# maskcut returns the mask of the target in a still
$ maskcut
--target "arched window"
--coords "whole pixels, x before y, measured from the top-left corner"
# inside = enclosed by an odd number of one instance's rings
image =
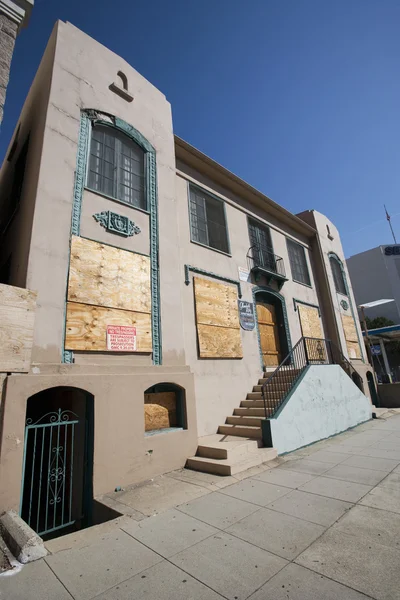
[[[336,291],[344,295],[347,295],[347,290],[343,274],[342,267],[338,259],[331,255],[330,259],[330,263],[334,281]]]
[[[147,209],[145,197],[145,153],[140,146],[121,132],[108,126],[94,124],[92,131],[89,162],[88,187],[96,191],[107,195],[127,204],[143,209]]]

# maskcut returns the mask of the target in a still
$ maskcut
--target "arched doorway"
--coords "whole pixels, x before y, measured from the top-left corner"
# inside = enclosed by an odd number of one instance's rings
[[[374,377],[371,371],[368,371],[366,375],[369,389],[370,395],[372,402],[375,407],[379,407],[381,405],[380,404],[376,388],[375,383]]]
[[[274,367],[278,366],[291,350],[290,336],[288,326],[285,301],[282,295],[274,291],[267,288],[257,288],[254,292],[258,329],[260,351],[263,367]]]
[[[21,516],[38,534],[47,539],[89,526],[91,522],[91,511],[93,496],[93,436],[94,432],[93,413],[94,399],[92,395],[82,389],[70,387],[55,387],[40,392],[30,397],[27,402],[21,499],[20,512]]]

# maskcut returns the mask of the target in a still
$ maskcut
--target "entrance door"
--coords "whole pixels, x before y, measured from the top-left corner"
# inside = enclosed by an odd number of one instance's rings
[[[28,398],[24,448],[23,485],[21,501],[21,516],[39,535],[52,537],[85,527],[89,516],[90,505],[92,456],[89,447],[91,440],[90,427],[92,403],[90,395],[83,391],[73,388],[52,388]]]
[[[282,360],[278,326],[276,314],[276,310],[274,305],[261,302],[257,302],[257,315],[260,338],[260,342],[264,366],[278,366]]]

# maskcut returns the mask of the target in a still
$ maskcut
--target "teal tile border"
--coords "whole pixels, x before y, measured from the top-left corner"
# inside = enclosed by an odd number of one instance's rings
[[[190,277],[189,275],[190,271],[207,276],[208,277],[216,279],[232,284],[236,285],[238,290],[238,297],[242,299],[242,294],[240,282],[237,280],[218,275],[212,272],[207,271],[203,269],[186,264],[184,265],[185,273],[185,284],[188,285],[190,284]]]
[[[95,110],[88,109],[81,112],[81,117],[78,146],[73,201],[71,227],[71,235],[80,235],[80,227],[83,193],[86,178],[88,150],[90,138],[90,123],[94,122],[118,129],[123,132],[146,151],[146,208],[150,214],[150,265],[152,313],[152,329],[153,363],[157,365],[162,365],[162,347],[160,301],[159,280],[159,235],[157,179],[156,164],[156,151],[147,139],[135,128],[121,119]],[[63,350],[62,363],[73,363],[73,351]],[[65,342],[65,329],[66,313],[64,316],[63,347]],[[101,117],[107,115],[107,120]]]
[[[269,287],[265,286],[257,286],[252,288],[253,300],[255,306],[256,304],[256,295],[261,293],[265,293],[273,296],[277,298],[281,303],[285,330],[287,341],[288,350],[288,354],[292,351],[292,346],[289,326],[285,298],[280,293],[273,289]],[[259,330],[257,316],[255,320],[258,340],[260,359],[262,370],[264,367],[263,362],[261,345],[260,338],[260,334]]]

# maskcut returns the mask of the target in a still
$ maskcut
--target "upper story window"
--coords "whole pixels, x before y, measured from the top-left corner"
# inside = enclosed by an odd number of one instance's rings
[[[88,181],[88,187],[132,206],[147,210],[145,194],[145,152],[132,140],[116,129],[103,125],[94,125],[92,131],[90,150]]]
[[[336,292],[340,293],[347,296],[347,290],[346,285],[343,274],[342,267],[338,259],[332,256],[331,255],[330,260],[331,269],[334,281]]]
[[[191,240],[223,252],[229,253],[229,246],[225,212],[223,201],[217,199],[197,187],[190,186],[190,210]]]
[[[259,266],[275,271],[275,258],[273,251],[271,236],[269,227],[255,220],[249,219],[248,222],[249,236],[251,248],[251,254],[255,265]]]
[[[300,283],[311,286],[311,282],[304,248],[302,245],[291,240],[287,239],[287,246],[292,275],[293,280]]]

